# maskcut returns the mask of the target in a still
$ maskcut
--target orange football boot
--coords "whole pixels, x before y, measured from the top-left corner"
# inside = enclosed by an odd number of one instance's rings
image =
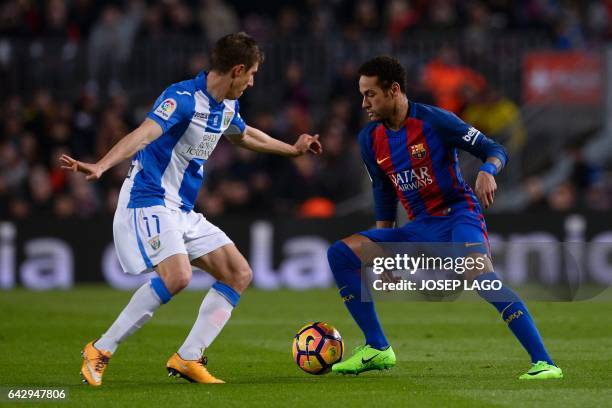
[[[93,345],[95,341],[90,341],[84,348],[81,353],[83,360],[81,371],[81,375],[83,382],[95,387],[102,385],[102,377],[112,355],[110,351],[98,349]]]
[[[166,367],[168,372],[168,376],[172,376],[181,377],[191,382],[213,384],[225,383],[219,379],[218,379],[208,372],[206,368],[207,359],[204,355],[198,360],[185,360],[180,357],[178,353],[174,353],[167,362]]]

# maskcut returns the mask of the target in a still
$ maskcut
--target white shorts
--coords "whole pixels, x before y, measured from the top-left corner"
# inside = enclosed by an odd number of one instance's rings
[[[187,213],[162,206],[156,206],[141,208],[128,208],[120,202],[115,213],[113,224],[114,242],[119,261],[124,271],[129,274],[139,274],[152,271],[155,266],[165,259],[176,254],[187,254],[190,261],[232,242],[222,230],[205,219],[202,214],[191,211]]]

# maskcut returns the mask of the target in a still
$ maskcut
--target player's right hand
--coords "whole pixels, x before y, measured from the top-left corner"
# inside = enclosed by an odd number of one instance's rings
[[[68,170],[74,172],[80,172],[85,174],[87,180],[92,181],[98,180],[102,176],[103,172],[99,165],[95,164],[80,162],[67,155],[63,154],[59,160],[61,164],[61,169]]]
[[[484,171],[480,171],[477,176],[475,187],[474,191],[480,203],[487,209],[493,204],[495,192],[497,188],[496,182],[494,177],[490,174]]]
[[[316,155],[322,154],[322,146],[319,140],[319,135],[317,134],[313,136],[308,134],[301,134],[294,146],[299,156],[300,155],[310,152]]]

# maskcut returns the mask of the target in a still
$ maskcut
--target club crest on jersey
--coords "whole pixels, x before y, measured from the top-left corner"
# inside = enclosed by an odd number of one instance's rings
[[[410,149],[411,157],[416,160],[420,160],[426,157],[427,152],[425,148],[422,143],[421,143],[414,145],[410,146]]]
[[[148,242],[152,249],[156,251],[157,250],[160,248],[161,244],[160,240],[159,235],[157,235],[149,240]]]
[[[165,120],[168,120],[172,115],[176,109],[177,105],[175,99],[171,98],[167,98],[158,106],[154,112],[155,114]]]
[[[225,112],[223,116],[223,127],[228,127],[231,121],[233,116],[233,112]]]

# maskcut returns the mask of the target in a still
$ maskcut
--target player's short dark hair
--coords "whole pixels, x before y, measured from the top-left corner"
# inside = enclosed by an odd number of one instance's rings
[[[378,83],[382,90],[386,90],[390,89],[391,85],[395,82],[399,84],[402,93],[406,93],[406,71],[400,62],[395,58],[388,56],[378,56],[371,59],[362,64],[358,71],[359,76],[378,77]]]
[[[254,38],[243,32],[239,32],[227,35],[218,40],[213,49],[212,53],[211,70],[223,73],[229,72],[231,68],[237,65],[244,64],[247,70],[257,63],[262,63],[264,59],[264,54]]]

